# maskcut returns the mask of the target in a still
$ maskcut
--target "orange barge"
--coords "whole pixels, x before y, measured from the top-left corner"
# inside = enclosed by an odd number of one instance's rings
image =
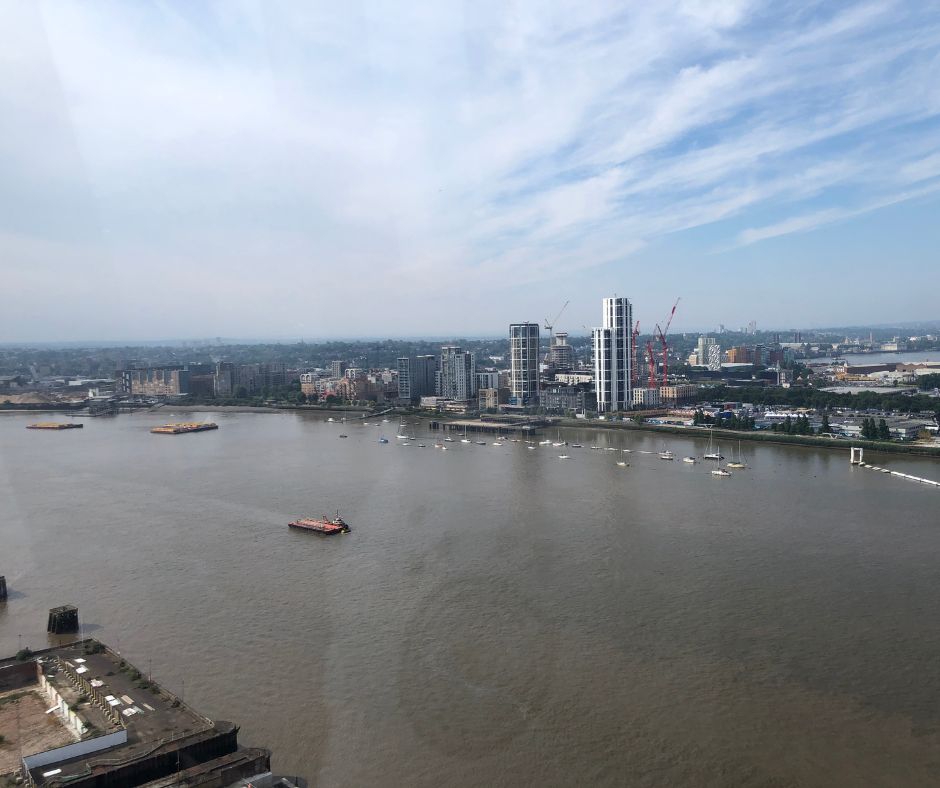
[[[289,528],[300,530],[304,530],[311,531],[325,535],[331,535],[350,532],[349,526],[338,514],[331,519],[324,516],[320,518],[304,518],[288,523]]]
[[[218,429],[218,425],[214,423],[172,423],[152,428],[149,432],[157,434],[180,434]]]

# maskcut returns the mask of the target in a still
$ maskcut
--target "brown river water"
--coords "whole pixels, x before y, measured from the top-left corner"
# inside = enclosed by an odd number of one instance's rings
[[[240,723],[242,743],[271,747],[277,771],[304,775],[316,786],[690,785],[695,786],[940,786],[940,490],[848,465],[848,452],[744,443],[749,468],[724,479],[711,476],[712,464],[685,465],[680,457],[705,452],[705,441],[690,437],[568,429],[560,437],[585,447],[453,444],[443,453],[421,423],[415,433],[428,448],[399,446],[394,424],[330,424],[322,414],[176,414],[166,411],[86,420],[84,430],[46,432],[23,429],[43,417],[0,414],[0,574],[6,575],[12,596],[0,609],[0,655],[51,644],[44,627],[50,606],[78,604],[85,632],[106,642],[206,715]],[[338,510],[352,524],[352,534],[327,539],[287,529],[288,520]],[[940,462],[871,454],[865,459],[919,476],[940,479]],[[176,436],[151,435],[151,425],[204,417],[220,424],[218,431]],[[591,451],[590,445],[631,449],[623,469],[618,451]],[[664,445],[677,454],[674,463],[657,458]]]

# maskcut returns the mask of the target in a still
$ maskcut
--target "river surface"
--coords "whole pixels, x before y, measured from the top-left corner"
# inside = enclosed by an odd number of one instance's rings
[[[585,448],[451,443],[448,452],[437,451],[422,424],[415,429],[427,448],[400,446],[393,425],[331,424],[320,414],[207,414],[220,430],[180,436],[151,435],[148,428],[175,418],[168,411],[85,420],[84,430],[46,432],[23,429],[36,416],[0,415],[0,567],[13,593],[0,612],[0,655],[50,644],[44,629],[49,607],[78,604],[86,633],[106,642],[210,717],[237,721],[242,743],[271,747],[278,771],[306,775],[314,786],[692,785],[697,786],[940,785],[940,491],[850,465],[847,452],[744,443],[749,468],[723,480],[678,458],[705,452],[705,441],[690,437],[568,429],[559,434]],[[338,509],[354,530],[333,539],[288,530],[287,521]],[[866,460],[940,480],[940,462],[874,454]],[[627,469],[616,465],[619,454],[588,447],[629,448]],[[664,444],[677,454],[675,463],[657,458]]]

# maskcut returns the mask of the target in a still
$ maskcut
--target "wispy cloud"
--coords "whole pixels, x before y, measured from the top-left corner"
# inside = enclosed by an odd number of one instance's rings
[[[933,3],[812,4],[762,1],[624,4],[604,2],[473,5],[458,12],[445,4],[340,6],[246,1],[204,4],[13,3],[4,7],[0,37],[0,232],[55,245],[60,264],[97,265],[101,275],[120,276],[127,261],[193,266],[214,283],[228,275],[259,284],[276,260],[278,273],[309,286],[366,277],[382,292],[417,298],[433,314],[437,296],[476,276],[533,283],[618,261],[691,228],[710,226],[720,251],[809,230],[931,192],[940,168],[940,21]],[[340,315],[332,304],[322,303],[321,314]]]

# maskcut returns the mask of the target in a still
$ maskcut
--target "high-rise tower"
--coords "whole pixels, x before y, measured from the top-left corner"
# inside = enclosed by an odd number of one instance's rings
[[[534,405],[538,403],[539,386],[540,329],[538,323],[524,323],[510,324],[510,355],[511,359],[510,402],[516,405]]]
[[[598,412],[606,412],[631,409],[633,400],[631,377],[631,347],[632,305],[626,297],[603,298],[603,327],[593,329],[594,369]]]

